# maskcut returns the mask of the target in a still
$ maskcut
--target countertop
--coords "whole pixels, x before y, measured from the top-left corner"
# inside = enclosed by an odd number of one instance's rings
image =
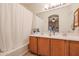
[[[37,34],[33,34],[29,36],[41,37],[49,38],[53,39],[51,38],[57,39],[70,40],[75,41],[79,41],[79,35],[69,35],[71,34],[63,35],[60,34],[56,35],[50,35],[52,36],[46,35]]]

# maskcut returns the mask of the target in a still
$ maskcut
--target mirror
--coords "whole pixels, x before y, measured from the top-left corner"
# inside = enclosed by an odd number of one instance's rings
[[[55,32],[60,32],[60,33],[64,32],[69,33],[70,32],[71,33],[75,32],[71,29],[76,29],[74,28],[79,27],[79,4],[75,3],[77,4],[72,3],[72,4],[62,7],[49,10],[48,10],[41,12],[37,13],[38,16],[40,16],[38,17],[42,19],[43,23],[39,23],[39,20],[38,23],[41,24],[42,24],[42,32],[47,33],[47,32],[55,30]],[[77,8],[77,10],[74,14],[74,12]],[[74,22],[74,23],[73,24],[73,22]],[[53,29],[53,27],[54,27],[54,28]],[[76,32],[77,32],[77,31],[76,30]]]
[[[79,7],[74,13],[74,21],[73,26],[73,30],[75,30],[75,28],[79,27]]]

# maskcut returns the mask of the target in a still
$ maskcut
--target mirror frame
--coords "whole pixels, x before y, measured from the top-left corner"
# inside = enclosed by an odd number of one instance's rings
[[[73,29],[74,31],[76,27],[79,27],[79,7],[74,13],[74,21],[73,25]]]

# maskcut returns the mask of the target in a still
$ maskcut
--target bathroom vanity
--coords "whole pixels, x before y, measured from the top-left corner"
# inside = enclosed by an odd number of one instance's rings
[[[65,36],[57,35],[53,36],[41,35],[30,35],[29,38],[29,48],[31,52],[38,55],[47,56],[79,56],[79,37],[77,36]]]
[[[29,48],[31,52],[37,54],[37,55],[50,56],[79,56],[79,7],[74,13],[74,17],[73,28],[71,28],[75,31],[72,31],[78,34],[76,35],[74,35],[74,33],[69,34],[71,33],[58,34],[54,35],[56,34],[53,35],[50,35],[51,33],[48,35],[39,35],[41,34],[37,35],[39,34],[31,35],[29,37]],[[59,16],[57,15],[52,15],[48,17],[49,22],[47,23],[49,24],[48,27],[49,31],[51,32],[54,31],[52,32],[56,31],[54,32],[59,32],[59,27],[58,23],[59,25],[58,21],[59,23],[58,19],[59,21]]]

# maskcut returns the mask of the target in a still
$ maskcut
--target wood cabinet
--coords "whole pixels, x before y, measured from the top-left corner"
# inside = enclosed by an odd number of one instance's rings
[[[31,52],[37,54],[37,55],[50,56],[50,55],[53,56],[79,56],[79,41],[72,41],[60,39],[58,39],[52,38],[54,39],[50,38],[40,37],[30,36],[29,44],[29,48]]]
[[[65,41],[63,40],[51,39],[51,55],[54,56],[64,56],[65,54]]]
[[[43,38],[38,38],[38,55],[42,55],[45,56],[43,55],[47,56],[50,55],[50,49],[49,51],[50,47],[50,39],[46,38],[45,38],[41,37]]]
[[[69,48],[69,40],[67,40],[66,39],[64,48],[65,50],[65,56],[69,56],[70,49]]]
[[[37,38],[32,36],[31,35],[29,42],[30,42],[29,46],[29,50],[33,53],[37,54]]]
[[[79,41],[70,41],[70,56],[79,56]]]

